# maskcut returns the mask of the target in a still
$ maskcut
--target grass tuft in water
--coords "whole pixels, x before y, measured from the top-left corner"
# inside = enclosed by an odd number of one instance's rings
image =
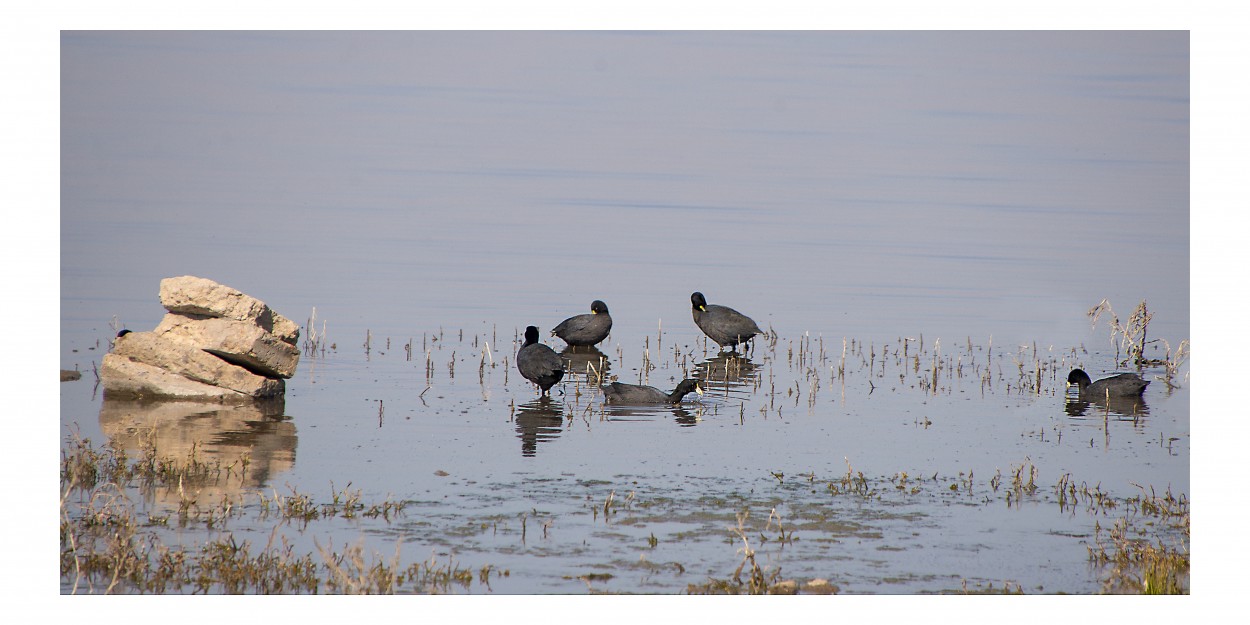
[[[66,593],[312,593],[442,593],[469,588],[475,578],[488,589],[491,576],[509,573],[488,565],[475,573],[451,560],[430,559],[403,567],[398,549],[392,559],[366,555],[360,546],[346,546],[340,550],[316,544],[319,554],[298,553],[280,529],[295,520],[301,528],[314,521],[334,518],[381,517],[388,522],[403,513],[403,502],[363,503],[360,490],[332,488],[329,502],[319,503],[304,493],[219,495],[210,503],[200,487],[224,485],[242,478],[246,470],[203,461],[194,446],[185,458],[160,458],[153,444],[145,446],[142,457],[133,462],[120,450],[95,448],[90,441],[74,436],[61,461],[61,573]],[[276,521],[267,544],[259,547],[225,529],[229,521],[250,513]],[[197,545],[163,544],[160,531],[176,511],[180,526],[201,525],[213,537]],[[133,500],[161,488],[178,493],[165,514],[157,507],[141,513]]]

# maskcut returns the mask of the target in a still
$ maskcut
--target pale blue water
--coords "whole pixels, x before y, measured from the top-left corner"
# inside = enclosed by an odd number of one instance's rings
[[[62,38],[61,365],[87,371],[83,381],[61,385],[61,422],[98,441],[106,436],[91,369],[107,345],[112,317],[134,331],[154,328],[163,313],[156,296],[160,278],[191,273],[234,286],[301,323],[315,310],[338,349],[304,361],[289,385],[284,412],[295,432],[252,434],[255,448],[294,446],[293,461],[276,454],[263,488],[329,495],[332,483],[413,502],[400,523],[326,527],[341,543],[364,532],[388,558],[397,539],[414,562],[436,552],[513,571],[493,592],[587,592],[576,576],[594,570],[619,571],[597,590],[667,593],[730,574],[740,561],[723,520],[682,519],[704,497],[744,496],[755,522],[816,509],[864,523],[867,539],[853,541],[824,528],[799,529],[794,544],[759,548],[787,576],[829,578],[849,593],[937,592],[1011,580],[1030,592],[1097,592],[1100,583],[1085,561],[1093,518],[1040,502],[1008,509],[985,481],[1031,463],[1045,492],[1065,473],[1123,497],[1138,494],[1134,483],[1189,494],[1189,380],[1170,394],[1160,380],[1150,385],[1140,419],[1073,417],[1064,410],[1063,378],[1073,365],[1100,376],[1115,369],[1106,319],[1092,330],[1084,312],[1106,297],[1124,321],[1142,299],[1154,314],[1149,334],[1174,346],[1189,336],[1189,42],[1187,33],[64,33]],[[778,335],[777,347],[754,352],[757,377],[682,410],[603,411],[600,396],[574,380],[558,387],[556,417],[527,409],[536,395],[514,369],[515,337],[529,324],[545,330],[603,298],[616,324],[601,349],[622,381],[638,382],[644,350],[656,365],[646,382],[668,390],[710,355],[689,315],[689,294],[696,290],[750,315]],[[812,472],[814,485],[845,475],[848,462],[871,479],[939,475],[923,496],[856,503],[797,487],[792,476]],[[589,511],[615,490],[666,514],[615,527]],[[936,395],[919,386],[937,350],[952,367],[992,364],[993,384],[983,390],[979,370],[944,378]],[[1031,372],[1035,357],[1050,363],[1040,395],[1017,391],[1017,360]],[[446,529],[490,517],[507,518],[497,533],[449,540]],[[953,501],[943,488],[968,471],[985,497]],[[845,387],[836,375],[844,338],[868,346],[846,366]],[[924,348],[917,368],[895,359],[903,337]],[[530,518],[525,544],[518,542],[520,513],[553,521],[545,538]],[[639,556],[685,566],[685,574],[638,569]],[[810,340],[816,362],[789,355]],[[677,538],[700,527],[716,538]],[[479,377],[484,342],[493,350]]]

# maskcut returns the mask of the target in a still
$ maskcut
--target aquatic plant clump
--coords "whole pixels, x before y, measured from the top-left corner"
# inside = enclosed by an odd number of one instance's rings
[[[1061,515],[1087,515],[1094,536],[1088,559],[1100,570],[1104,593],[1188,593],[1189,499],[1143,488],[1138,497],[1116,497],[1064,473],[1051,490],[1040,485],[1042,471],[1028,459],[984,479],[970,473],[921,475],[905,471],[874,479],[846,462],[845,474],[828,477],[777,470],[759,478],[760,486],[747,493],[700,489],[697,499],[648,494],[620,484],[576,481],[576,490],[587,493],[584,510],[554,515],[533,511],[512,519],[490,515],[442,528],[417,519],[431,544],[462,545],[504,531],[524,546],[527,539],[544,541],[543,553],[551,553],[550,531],[568,531],[579,524],[600,527],[612,540],[673,558],[673,547],[690,541],[724,545],[723,567],[693,583],[682,575],[700,565],[688,561],[613,563],[610,569],[564,576],[584,582],[589,592],[600,592],[630,568],[677,573],[660,591],[694,594],[834,594],[845,584],[835,558],[824,571],[801,567],[787,574],[788,555],[807,548],[827,549],[843,541],[879,542],[882,549],[895,549],[894,541],[905,535],[924,543],[925,506],[981,508],[998,505],[1019,512],[1024,506],[1057,505]],[[297,547],[301,534],[313,524],[367,518],[382,528],[407,515],[403,502],[365,503],[357,489],[333,487],[330,497],[322,502],[305,493],[252,492],[218,499],[204,498],[191,481],[206,487],[240,479],[237,473],[213,470],[196,458],[158,459],[154,465],[171,468],[155,473],[147,460],[128,462],[110,449],[97,449],[88,441],[76,441],[62,462],[61,573],[64,593],[224,593],[289,594],[460,593],[491,592],[491,581],[513,576],[510,569],[493,565],[468,565],[447,554],[405,561],[399,540],[390,556],[366,548],[357,537],[340,542],[312,536],[314,549]],[[950,593],[1025,592],[1019,581],[956,577],[940,586]],[[180,494],[176,502],[147,511],[135,503],[144,488],[168,488]],[[203,531],[203,541],[187,546],[165,538],[169,526]],[[248,525],[246,536],[230,531],[231,525]],[[683,528],[676,531],[649,529],[674,523]],[[891,538],[890,525],[907,531]],[[1103,523],[1119,515],[1108,530]],[[543,488],[560,490],[558,481]],[[159,456],[146,448],[143,457]]]
[[[390,558],[367,553],[361,545],[317,545],[317,553],[299,553],[289,538],[277,530],[284,526],[304,527],[311,520],[364,517],[388,522],[403,515],[403,502],[361,503],[359,490],[337,489],[326,503],[315,503],[311,497],[302,493],[224,497],[214,502],[200,501],[191,483],[208,486],[239,479],[239,473],[208,465],[195,457],[156,460],[153,448],[145,449],[145,459],[130,463],[122,451],[95,448],[89,440],[75,439],[70,451],[63,456],[60,537],[63,593],[213,593],[314,594],[444,593],[469,590],[475,581],[488,587],[491,578],[510,574],[491,566],[473,571],[450,559],[434,557],[408,564],[401,562],[399,550]],[[159,530],[170,525],[221,530],[233,520],[245,518],[250,511],[274,524],[267,545],[257,545],[228,531],[208,531],[202,544],[190,546],[165,544]],[[154,488],[173,488],[179,493],[178,503],[167,515],[139,512],[132,498]]]

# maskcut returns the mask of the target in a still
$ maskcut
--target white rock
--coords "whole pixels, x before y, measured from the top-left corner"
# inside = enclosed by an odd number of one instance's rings
[[[299,325],[270,309],[264,302],[232,288],[207,279],[193,276],[182,276],[162,279],[160,286],[160,302],[170,312],[225,318],[253,322],[264,330],[272,333],[285,343],[297,345],[300,329]]]
[[[190,343],[207,352],[267,377],[291,378],[298,364],[300,352],[296,347],[283,341],[251,322],[231,319],[172,313],[166,315],[153,332],[160,338]]]
[[[116,338],[112,354],[163,369],[172,374],[253,397],[268,397],[283,393],[285,386],[282,380],[258,375],[201,349],[193,343],[163,338],[152,332],[132,332]]]
[[[170,372],[162,368],[134,361],[115,353],[110,353],[103,356],[100,372],[105,398],[116,397],[136,397],[158,399],[171,399],[238,403],[255,401],[251,396],[231,390],[195,381]]]

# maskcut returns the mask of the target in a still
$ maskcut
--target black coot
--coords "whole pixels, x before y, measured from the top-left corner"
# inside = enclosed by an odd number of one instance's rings
[[[516,357],[517,367],[523,376],[540,387],[542,395],[546,395],[551,387],[561,380],[565,372],[563,362],[559,356],[549,347],[539,343],[539,332],[536,326],[527,326],[525,333],[525,342],[518,352]]]
[[[696,392],[702,396],[703,390],[701,382],[694,379],[686,379],[681,382],[672,393],[666,393],[654,387],[616,382],[603,386],[602,389],[607,403],[628,405],[645,404],[678,404],[689,392]]]
[[[1106,397],[1129,397],[1142,395],[1149,382],[1132,373],[1123,373],[1093,382],[1087,373],[1081,369],[1074,369],[1069,375],[1067,381],[1069,386],[1074,385],[1078,387],[1079,394],[1083,397],[1101,398]]]
[[[710,338],[722,347],[731,347],[743,343],[762,332],[753,320],[733,309],[724,306],[708,304],[703,294],[695,291],[691,296],[693,318],[697,326]]]
[[[612,320],[606,305],[602,300],[595,300],[591,305],[591,313],[573,316],[563,321],[552,330],[552,335],[561,338],[570,346],[587,346],[594,345],[604,340],[608,335],[612,326]]]

